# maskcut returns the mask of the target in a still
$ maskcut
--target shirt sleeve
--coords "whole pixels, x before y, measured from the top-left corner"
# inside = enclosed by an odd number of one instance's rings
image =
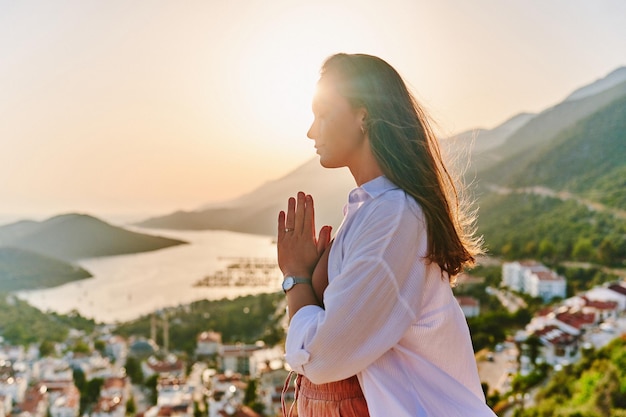
[[[332,279],[324,294],[325,310],[315,306],[308,306],[299,310],[292,318],[286,340],[286,358],[292,369],[307,376],[312,382],[318,384],[344,379],[358,373],[398,343],[407,330],[417,318],[427,266],[425,257],[427,245],[426,229],[418,205],[403,193],[391,200],[372,201],[366,212],[350,230],[351,238],[344,240],[344,253],[340,273]]]

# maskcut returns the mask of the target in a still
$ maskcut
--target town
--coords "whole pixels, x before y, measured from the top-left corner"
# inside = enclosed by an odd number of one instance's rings
[[[196,334],[193,352],[181,352],[170,347],[170,324],[168,315],[156,312],[150,316],[150,337],[138,335],[121,336],[114,325],[99,325],[92,334],[73,329],[65,342],[54,344],[43,352],[44,343],[17,346],[3,339],[0,349],[0,417],[123,417],[129,415],[145,417],[227,417],[281,416],[281,395],[289,370],[281,344],[267,345],[263,342],[249,343],[224,343],[220,332],[208,327]],[[580,360],[585,351],[599,349],[626,333],[626,282],[623,278],[592,287],[571,297],[566,297],[567,279],[536,261],[504,262],[501,267],[501,281],[497,287],[487,286],[484,291],[511,313],[525,307],[527,295],[543,304],[524,327],[508,334],[506,339],[477,352],[479,370],[488,398],[495,404],[514,406],[521,401],[532,404],[528,386],[521,390],[514,381],[536,374],[540,369],[557,371]],[[480,300],[467,295],[458,295],[457,299],[468,320],[481,314]],[[294,391],[292,385],[285,394],[286,406],[292,404]],[[286,329],[286,320],[283,315],[281,326]]]

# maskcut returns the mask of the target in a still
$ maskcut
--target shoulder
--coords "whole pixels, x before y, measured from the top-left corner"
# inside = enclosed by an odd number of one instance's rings
[[[372,199],[367,206],[366,211],[373,215],[389,214],[414,219],[422,222],[424,218],[423,212],[421,207],[414,198],[401,188],[393,188]]]

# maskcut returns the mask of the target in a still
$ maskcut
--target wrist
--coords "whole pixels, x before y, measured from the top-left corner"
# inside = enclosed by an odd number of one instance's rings
[[[296,286],[300,284],[307,286],[312,288],[312,279],[305,276],[289,275],[286,274],[282,283],[282,288],[285,293],[289,292]]]

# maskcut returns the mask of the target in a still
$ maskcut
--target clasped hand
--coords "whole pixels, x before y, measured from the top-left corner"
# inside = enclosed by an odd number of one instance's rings
[[[330,243],[331,231],[331,226],[323,226],[319,232],[319,236],[316,236],[314,217],[314,206],[313,199],[310,195],[306,195],[302,192],[298,192],[297,197],[291,197],[288,201],[287,211],[280,211],[278,218],[277,245],[279,267],[284,275],[291,275],[301,277],[311,278],[313,271],[321,256]]]

